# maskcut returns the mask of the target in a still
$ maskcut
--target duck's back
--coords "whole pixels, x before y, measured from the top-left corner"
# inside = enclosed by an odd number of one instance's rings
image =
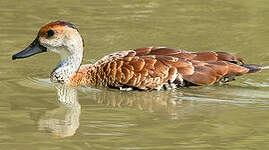
[[[104,57],[93,65],[82,65],[76,75],[74,75],[70,82],[70,85],[80,86],[83,85],[93,85],[91,84],[102,85],[116,88],[127,89],[139,89],[143,90],[150,89],[166,89],[186,86],[195,85],[209,85],[221,81],[229,81],[230,78],[259,70],[259,68],[255,66],[243,66],[243,62],[242,59],[225,52],[189,52],[184,50],[161,47],[147,47],[138,49],[118,52]]]

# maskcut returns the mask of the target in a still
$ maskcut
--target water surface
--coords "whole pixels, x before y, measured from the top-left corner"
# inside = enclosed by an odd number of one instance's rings
[[[268,149],[269,121],[268,117],[269,109],[269,53],[268,49],[269,29],[269,2],[265,0],[250,1],[238,0],[168,0],[144,0],[130,1],[118,0],[114,1],[110,0],[73,1],[69,0],[55,2],[51,0],[43,1],[0,0],[0,43],[1,47],[0,64],[0,84],[3,88],[0,92],[0,149],[28,149],[38,149],[42,150],[57,149],[187,149]],[[59,19],[71,21],[79,27],[86,44],[83,63],[92,63],[105,55],[116,51],[148,46],[164,46],[187,49],[193,51],[224,50],[242,57],[249,63],[255,63],[268,68],[260,73],[246,75],[229,84],[188,88],[170,91],[157,91],[145,92],[133,91],[129,92],[110,89],[83,88],[70,92],[75,103],[68,105],[59,103],[56,88],[48,81],[48,76],[58,61],[58,55],[46,53],[22,60],[12,61],[10,56],[24,48],[32,42],[41,26],[50,21]]]

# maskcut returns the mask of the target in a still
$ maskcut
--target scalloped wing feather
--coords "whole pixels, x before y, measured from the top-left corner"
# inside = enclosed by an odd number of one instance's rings
[[[181,86],[186,86],[188,82],[194,85],[208,85],[213,84],[219,81],[223,78],[236,76],[245,74],[249,72],[248,68],[238,65],[243,63],[242,59],[225,52],[191,52],[183,50],[161,47],[147,47],[133,50],[117,52],[104,57],[93,65],[83,65],[76,75],[70,80],[70,85],[92,85],[90,84],[103,85],[116,88],[129,87],[139,89],[150,89],[173,88]]]

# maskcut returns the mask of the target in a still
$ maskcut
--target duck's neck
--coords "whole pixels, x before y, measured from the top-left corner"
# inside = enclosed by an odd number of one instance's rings
[[[82,54],[73,54],[71,55],[65,56],[61,56],[61,61],[59,63],[56,67],[51,74],[51,78],[52,82],[63,83],[68,83],[73,75],[74,75],[79,68],[81,64],[82,60]]]

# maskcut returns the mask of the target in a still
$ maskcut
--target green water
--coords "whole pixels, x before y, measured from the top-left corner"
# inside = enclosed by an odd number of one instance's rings
[[[259,73],[246,75],[239,78],[234,82],[224,85],[207,86],[168,91],[139,92],[133,91],[129,92],[110,89],[83,88],[78,90],[78,95],[71,98],[76,102],[72,105],[65,105],[58,102],[57,89],[48,81],[48,76],[58,61],[58,56],[50,53],[46,53],[22,60],[12,61],[10,56],[26,47],[35,37],[40,27],[46,23],[58,19],[70,21],[78,26],[84,38],[86,47],[84,55],[84,63],[91,63],[110,53],[117,51],[154,45],[188,49],[194,51],[219,50],[227,51],[242,57],[249,63],[254,63],[264,66],[269,66],[269,1],[265,0],[172,0],[104,0],[74,1],[68,0],[56,2],[52,0],[42,1],[0,0],[0,43],[1,47],[0,64],[0,149],[7,150],[55,150],[68,149],[72,150],[89,149],[141,150],[148,149],[207,149],[243,149],[269,149],[269,70],[265,70]]]

